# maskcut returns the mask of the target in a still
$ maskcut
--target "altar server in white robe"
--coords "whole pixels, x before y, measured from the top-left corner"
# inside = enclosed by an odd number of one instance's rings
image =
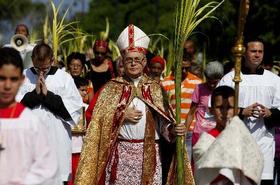
[[[240,115],[261,149],[264,159],[264,167],[262,175],[262,184],[272,184],[273,177],[274,159],[275,149],[274,132],[273,128],[279,121],[280,103],[280,78],[271,72],[262,68],[261,64],[263,60],[264,52],[264,43],[259,39],[255,39],[247,42],[246,45],[245,59],[242,64],[241,75],[241,79],[239,93],[239,99]],[[234,78],[234,70],[225,75],[220,81],[220,85],[226,85],[234,87],[233,76]]]
[[[211,114],[215,117],[216,127],[210,131],[202,133],[202,134],[198,141],[193,148],[193,155],[195,163],[195,170],[194,172],[197,185],[226,185],[230,184],[239,185],[256,185],[260,184],[263,167],[263,156],[255,140],[238,116],[233,117],[234,115],[234,106],[235,92],[231,87],[225,86],[220,86],[213,91],[211,99]]]
[[[58,165],[56,156],[54,150],[50,145],[47,138],[46,128],[38,118],[32,111],[21,104],[15,101],[15,97],[20,86],[24,79],[24,75],[22,75],[23,65],[19,52],[12,48],[1,48],[0,51],[0,185],[17,185],[21,184],[28,185],[57,185],[62,184],[55,179],[58,169]]]
[[[46,44],[42,43],[35,46],[32,53],[33,67],[30,68],[24,71],[26,78],[18,93],[17,98],[19,100],[25,105],[33,110],[41,118],[48,128],[48,134],[51,144],[55,147],[59,162],[59,172],[62,180],[65,184],[70,179],[71,169],[71,125],[77,123],[81,115],[82,99],[77,89],[71,76],[65,72],[52,65],[54,61],[52,48]]]

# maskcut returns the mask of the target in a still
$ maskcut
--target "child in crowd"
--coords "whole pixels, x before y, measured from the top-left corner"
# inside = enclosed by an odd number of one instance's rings
[[[149,76],[153,79],[159,82],[160,82],[161,79],[162,81],[162,74],[165,68],[165,63],[166,63],[165,59],[160,56],[156,56],[154,57],[150,60],[150,61],[148,65],[149,69]]]
[[[208,132],[203,133],[193,148],[193,155],[195,163],[195,172],[194,172],[197,185],[204,185],[208,184],[213,185],[225,185],[229,184],[242,185],[255,185],[260,184],[263,165],[263,157],[256,142],[242,121],[236,115],[234,118],[234,106],[235,92],[231,87],[225,86],[220,86],[213,91],[211,99],[211,112],[214,116],[216,121],[216,127]]]
[[[20,87],[24,80],[22,59],[18,51],[12,48],[1,48],[0,51],[0,175],[0,184],[10,185],[14,184],[43,185],[57,185],[62,183],[54,180],[57,173],[58,165],[55,152],[49,144],[45,126],[32,111],[20,103],[16,102],[15,97]]]

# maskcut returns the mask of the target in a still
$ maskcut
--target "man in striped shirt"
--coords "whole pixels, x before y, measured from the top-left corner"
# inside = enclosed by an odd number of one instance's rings
[[[202,79],[201,79],[195,75],[190,72],[191,63],[191,59],[190,55],[186,54],[183,58],[182,65],[182,72],[181,93],[181,123],[185,123],[187,115],[189,111],[191,104],[192,99],[191,101],[192,94],[197,84],[198,84],[202,83]],[[172,71],[172,73],[168,76],[161,82],[162,86],[168,95],[169,101],[174,112],[175,113],[176,106],[175,87],[175,82],[174,71]],[[188,148],[189,158],[191,157],[191,139],[192,131],[194,127],[194,124],[192,124],[189,129],[188,134],[186,138],[187,148]]]

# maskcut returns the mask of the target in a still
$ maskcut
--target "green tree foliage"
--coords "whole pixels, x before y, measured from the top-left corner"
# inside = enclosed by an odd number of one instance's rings
[[[26,16],[32,7],[32,1],[30,0],[0,0],[0,10],[1,8],[0,15],[0,21],[4,21],[2,20],[8,21],[15,22],[22,18],[22,17]]]
[[[258,35],[264,40],[266,45],[266,49],[265,54],[269,54],[267,55],[266,56],[266,60],[270,60],[270,56],[274,56],[274,60],[277,56],[279,61],[280,53],[279,54],[280,49],[280,29],[278,25],[280,14],[279,7],[280,9],[280,1],[278,0],[271,1],[267,0],[259,0],[257,1],[252,1],[249,13],[249,18],[247,24],[245,36]]]
[[[12,32],[13,34],[16,24],[20,23],[24,23],[28,25],[31,33],[32,34],[34,34],[34,39],[38,39],[37,38],[41,33],[41,26],[43,22],[45,16],[46,8],[45,4],[39,2],[35,3],[30,0],[0,0],[0,37],[2,32],[3,36],[3,37],[8,35],[8,33],[10,37]],[[1,42],[6,42],[7,42],[7,38],[5,41],[3,40],[4,41],[0,40],[0,44],[5,44]]]
[[[77,19],[80,19],[82,27],[88,32],[94,33],[96,34],[105,29],[105,18],[108,17],[110,22],[110,36],[112,39],[116,39],[118,35],[128,24],[132,23],[139,26],[147,33],[161,33],[169,37],[171,37],[173,33],[173,16],[175,8],[175,2],[171,0],[139,0],[135,1],[131,0],[100,0],[91,2],[89,12],[81,20],[79,16]]]
[[[199,41],[199,45],[202,46],[200,42],[207,43],[207,52],[208,58],[213,59],[217,59],[221,60],[230,59],[231,53],[231,49],[235,41],[236,36],[237,32],[237,26],[239,5],[240,1],[238,0],[227,0],[220,8],[220,10],[215,12],[215,16],[220,20],[210,20],[206,23],[201,25],[198,31],[204,34],[198,34],[194,37]],[[252,38],[259,37],[264,40],[265,44],[265,48],[266,60],[271,60],[271,56],[280,56],[279,52],[280,44],[280,29],[277,25],[280,14],[279,10],[280,6],[280,1],[260,0],[250,1],[250,7],[246,22],[244,34],[244,40]],[[210,0],[205,0],[206,3]]]
[[[170,0],[95,0],[91,2],[88,14],[82,15],[76,19],[82,20],[81,21],[82,28],[88,32],[98,35],[99,32],[105,29],[105,18],[108,17],[110,22],[110,33],[109,37],[112,39],[116,39],[120,32],[130,23],[137,25],[143,29],[147,33],[160,33],[165,35],[170,39],[172,39],[174,32],[174,14],[176,1]],[[204,46],[206,46],[207,59],[211,60],[216,59],[223,60],[230,59],[231,53],[231,49],[234,43],[236,35],[238,12],[240,0],[226,0],[214,15],[218,19],[210,19],[203,22],[195,32],[192,37],[196,42],[199,50],[202,51]],[[261,37],[266,43],[266,55],[270,50],[274,56],[279,55],[280,41],[280,29],[277,25],[280,14],[280,0],[255,0],[250,2],[250,9],[244,33],[245,39],[256,36]],[[211,0],[203,0],[202,3],[206,3]]]

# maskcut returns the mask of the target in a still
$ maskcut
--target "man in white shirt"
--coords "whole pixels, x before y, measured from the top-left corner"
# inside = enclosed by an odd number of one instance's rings
[[[245,46],[246,46],[245,60],[242,64],[241,75],[242,80],[240,84],[239,97],[240,117],[242,117],[244,122],[258,144],[262,152],[264,159],[264,166],[261,185],[272,185],[273,178],[274,158],[275,150],[274,131],[273,127],[277,125],[277,117],[279,120],[280,104],[280,78],[271,72],[262,68],[261,63],[263,62],[264,50],[264,43],[259,39],[255,39],[247,42]],[[234,87],[234,84],[232,80],[234,76],[234,70],[225,75],[220,81],[220,85],[226,85]]]

